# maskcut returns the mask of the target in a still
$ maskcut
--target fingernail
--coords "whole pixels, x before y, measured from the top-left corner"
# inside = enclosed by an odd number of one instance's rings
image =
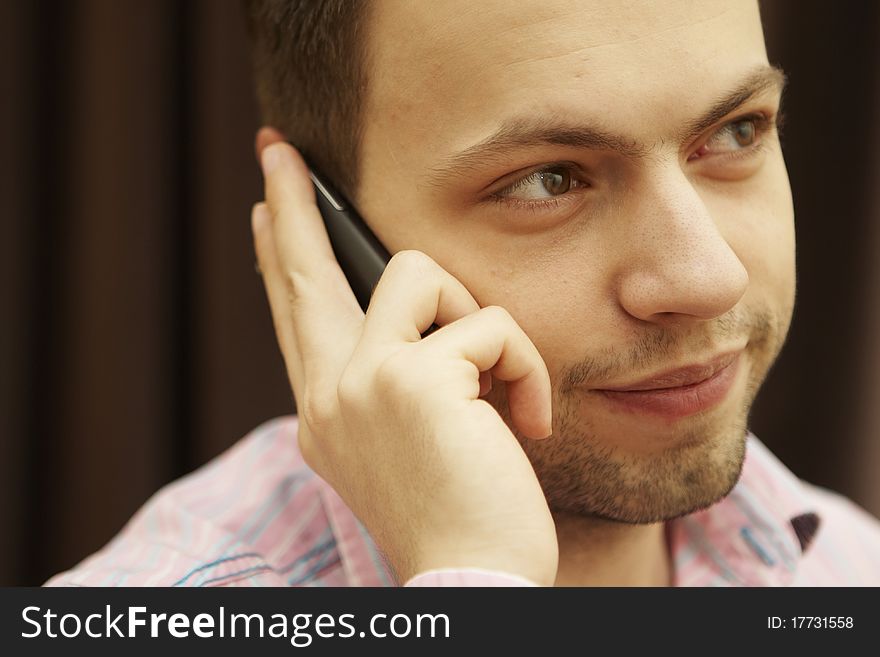
[[[283,144],[275,143],[264,148],[261,157],[261,162],[264,175],[268,175],[279,167],[286,155]]]

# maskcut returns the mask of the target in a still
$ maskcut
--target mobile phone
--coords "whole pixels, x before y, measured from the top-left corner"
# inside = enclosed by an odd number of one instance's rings
[[[307,163],[310,177],[315,188],[317,205],[323,218],[334,253],[362,310],[366,311],[373,291],[390,259],[389,252],[369,228],[354,208],[333,186],[330,182]],[[433,324],[421,335],[424,338],[438,328],[437,324]]]
[[[337,192],[333,186],[309,164],[309,173],[316,192],[316,201],[326,227],[334,253],[362,309],[366,312],[372,293],[390,259],[389,253],[359,215],[352,205]]]

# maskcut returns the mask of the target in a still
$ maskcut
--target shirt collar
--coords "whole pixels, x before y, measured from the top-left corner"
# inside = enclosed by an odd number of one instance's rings
[[[675,584],[681,586],[719,585],[770,586],[785,586],[792,582],[801,559],[808,549],[819,528],[820,518],[800,480],[779,461],[753,434],[748,432],[745,457],[740,478],[730,494],[709,508],[669,522],[667,530],[675,573]]]

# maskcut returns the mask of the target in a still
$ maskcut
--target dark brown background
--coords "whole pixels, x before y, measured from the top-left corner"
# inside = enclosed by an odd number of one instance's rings
[[[294,410],[260,280],[254,273],[248,210],[260,196],[260,178],[252,153],[253,132],[259,126],[239,5],[236,0],[70,1],[0,2],[0,70],[2,74],[0,181],[0,584],[38,584],[102,546],[156,489],[216,455],[262,421]],[[795,198],[798,234],[799,296],[790,340],[753,413],[752,429],[800,476],[848,495],[880,514],[880,486],[875,475],[880,464],[880,263],[878,130],[880,3],[776,1],[763,7],[771,58],[791,74],[784,141]]]

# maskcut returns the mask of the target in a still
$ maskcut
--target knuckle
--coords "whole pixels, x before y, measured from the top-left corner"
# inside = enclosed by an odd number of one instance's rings
[[[360,402],[364,394],[363,377],[348,367],[343,373],[337,384],[337,397],[339,401],[340,407],[350,407],[357,406]]]
[[[375,373],[375,380],[377,388],[383,394],[404,392],[414,387],[411,382],[413,370],[417,369],[411,361],[401,352],[397,352],[382,361],[378,366]]]
[[[337,414],[337,403],[333,395],[308,389],[304,394],[299,410],[300,415],[308,427],[318,435],[321,435],[330,429],[333,424]]]
[[[300,306],[305,301],[315,288],[314,281],[308,276],[298,271],[287,269],[284,275],[284,281],[287,294],[287,299],[290,306],[295,308]]]
[[[389,262],[389,266],[393,265],[394,269],[422,275],[429,273],[437,266],[434,260],[424,252],[412,249],[400,251],[393,255]]]
[[[481,312],[487,316],[491,320],[500,323],[515,323],[513,318],[509,311],[502,306],[494,305],[490,305],[481,309]]]
[[[300,430],[298,438],[299,450],[304,462],[313,470],[317,472],[319,460],[319,452],[318,447],[313,437],[306,431]]]

